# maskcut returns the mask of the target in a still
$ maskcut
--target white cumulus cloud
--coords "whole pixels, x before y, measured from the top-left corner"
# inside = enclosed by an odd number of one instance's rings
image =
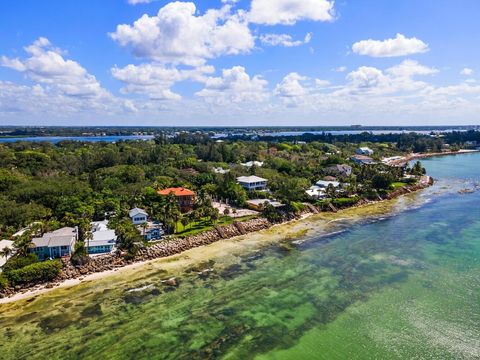
[[[197,15],[197,8],[193,2],[176,2],[168,4],[161,8],[155,16],[144,15],[131,25],[125,24],[118,25],[115,32],[109,35],[123,47],[130,47],[135,56],[152,60],[163,63],[185,64],[197,66],[204,64],[206,60],[224,55],[235,55],[249,52],[254,46],[255,40],[241,12],[232,14],[230,5],[225,5],[220,9],[211,9],[202,15]]]
[[[264,101],[268,99],[269,95],[267,88],[268,82],[258,75],[251,77],[242,66],[235,66],[229,69],[223,69],[221,77],[211,77],[206,80],[204,88],[194,95],[204,99],[205,101],[219,105],[248,102],[255,103]]]
[[[131,93],[147,94],[151,99],[160,100],[181,100],[181,95],[173,92],[171,88],[174,84],[181,81],[190,80],[204,83],[207,79],[207,74],[211,74],[216,70],[211,66],[206,66],[190,69],[179,69],[172,67],[165,67],[161,65],[150,64],[135,65],[131,64],[121,68],[115,67],[111,69],[112,75],[118,80],[122,81],[125,85],[121,90],[124,94]]]
[[[474,73],[473,69],[469,68],[465,68],[461,70],[460,74],[462,75],[469,76],[473,74]]]
[[[72,96],[96,96],[101,95],[105,91],[93,75],[89,74],[80,64],[72,60],[64,59],[61,50],[53,47],[50,43],[48,39],[41,37],[32,44],[26,47],[25,50],[29,56],[25,59],[2,57],[0,59],[0,64],[25,74],[34,81],[55,87],[63,93]]]
[[[352,47],[353,52],[361,55],[365,55],[373,57],[389,57],[404,56],[414,54],[427,52],[429,50],[428,45],[421,40],[414,37],[412,38],[408,38],[401,34],[397,34],[395,38],[383,40],[363,40],[355,43]]]
[[[311,41],[312,37],[312,33],[307,33],[303,40],[293,40],[291,36],[287,34],[265,34],[260,36],[260,40],[264,45],[273,46],[295,47],[300,45],[307,44]]]
[[[307,80],[306,76],[302,76],[295,72],[292,72],[284,77],[282,81],[276,86],[275,90],[275,94],[278,96],[288,98],[304,96],[307,92],[307,89],[302,86],[301,81]]]
[[[252,0],[251,8],[247,18],[253,23],[271,25],[283,24],[284,25],[292,25],[301,20],[326,21],[330,21],[334,20],[334,0]]]
[[[23,49],[29,55],[25,58],[9,58],[3,55],[0,59],[0,65],[13,69],[22,73],[36,84],[30,85],[21,85],[8,82],[0,82],[0,108],[9,109],[10,112],[38,114],[48,114],[54,116],[63,116],[74,113],[88,113],[95,112],[102,115],[123,112],[137,111],[135,105],[129,100],[115,97],[100,85],[94,76],[90,74],[76,61],[64,58],[64,51],[53,46],[47,38],[42,37]]]

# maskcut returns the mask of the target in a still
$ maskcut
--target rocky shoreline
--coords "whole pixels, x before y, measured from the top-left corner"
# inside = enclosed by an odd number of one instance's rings
[[[130,265],[135,264],[179,254],[185,251],[198,247],[208,245],[221,240],[235,237],[267,229],[275,225],[264,218],[256,218],[243,222],[234,222],[233,224],[224,226],[217,226],[213,229],[199,234],[190,236],[183,238],[175,238],[157,243],[139,250],[138,254],[132,260],[127,260],[122,256],[115,254],[110,254],[91,258],[88,263],[80,266],[76,266],[71,263],[69,259],[62,259],[64,267],[58,277],[51,282],[47,283],[18,286],[0,291],[0,298],[10,297],[20,293],[32,292],[34,291],[53,288],[68,280],[76,279],[81,280],[88,275],[115,270]],[[379,201],[388,200],[423,189],[433,184],[433,180],[429,177],[425,175],[418,184],[410,186],[403,187],[391,193],[385,198],[380,198],[374,201],[362,201],[356,204],[356,207],[374,203]],[[303,215],[319,213],[318,209],[310,204],[302,214],[292,215],[284,217],[283,223],[293,220],[298,219]]]

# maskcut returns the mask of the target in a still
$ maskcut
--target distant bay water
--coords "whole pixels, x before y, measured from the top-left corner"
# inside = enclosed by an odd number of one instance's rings
[[[438,133],[443,133],[455,131],[464,131],[466,130],[454,129],[430,130],[393,130],[389,129],[381,130],[314,130],[310,131],[306,130],[278,131],[273,130],[271,131],[248,131],[241,133],[227,133],[222,132],[214,133],[211,137],[214,139],[228,138],[230,136],[263,136],[272,137],[277,136],[282,137],[288,137],[299,136],[307,134],[318,135],[324,134],[341,135],[351,135],[360,134],[364,132],[368,132],[376,135],[389,134],[397,134],[413,132],[420,134],[428,135],[433,132]],[[62,141],[97,142],[107,142],[111,143],[119,141],[136,140],[150,140],[154,138],[154,135],[107,135],[105,136],[41,136],[19,137],[0,137],[0,143],[12,143],[21,141],[36,142],[43,142],[58,143]]]
[[[149,140],[155,137],[151,135],[125,135],[115,136],[111,136],[50,136],[28,137],[0,137],[0,143],[10,143],[22,141],[33,142],[43,142],[58,143],[62,141],[68,141],[91,142],[107,142],[111,143],[119,141],[134,140]]]

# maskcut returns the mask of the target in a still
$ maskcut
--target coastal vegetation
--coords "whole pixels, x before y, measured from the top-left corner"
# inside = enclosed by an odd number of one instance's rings
[[[0,238],[14,240],[14,245],[5,256],[7,260],[0,278],[0,287],[33,284],[54,278],[62,268],[62,262],[54,261],[39,262],[32,254],[32,239],[63,227],[76,229],[78,238],[71,253],[71,261],[74,266],[83,266],[90,261],[88,254],[88,242],[92,239],[91,222],[109,220],[109,227],[115,231],[117,253],[128,261],[135,259],[138,253],[153,245],[145,239],[146,224],[140,226],[134,225],[129,217],[129,208],[143,208],[153,220],[161,224],[166,235],[165,240],[193,236],[236,223],[262,217],[275,224],[292,218],[305,211],[335,211],[367,201],[384,199],[406,186],[414,186],[426,171],[418,161],[412,166],[394,166],[381,161],[386,158],[401,157],[420,148],[427,152],[437,152],[445,147],[444,139],[425,135],[409,134],[374,135],[368,133],[353,135],[301,135],[306,140],[275,138],[251,140],[241,138],[218,140],[203,132],[193,133],[181,132],[172,137],[162,133],[149,141],[121,141],[114,143],[99,143],[64,141],[54,144],[46,142],[20,142],[0,144],[0,206],[5,210],[0,213]],[[174,194],[159,195],[159,190],[167,188],[192,189],[196,199],[187,211],[183,210]],[[236,180],[241,177],[255,176],[268,181],[268,189],[260,191],[246,188]],[[353,160],[352,156],[362,147],[372,152],[370,165],[364,165]],[[266,201],[257,211],[243,216],[236,216],[235,212],[247,208],[252,199],[259,204]],[[319,182],[329,183],[322,191],[322,196],[312,196],[306,191]],[[349,170],[345,173],[331,173],[335,167]],[[449,144],[450,148],[464,146],[462,142]],[[224,209],[213,204],[227,205]]]

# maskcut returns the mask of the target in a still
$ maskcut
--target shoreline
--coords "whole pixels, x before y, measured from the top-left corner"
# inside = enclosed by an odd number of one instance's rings
[[[297,226],[302,227],[302,222],[312,217],[318,216],[318,221],[330,219],[322,227],[328,226],[332,222],[343,219],[345,213],[354,212],[349,217],[355,218],[355,212],[360,212],[374,206],[382,203],[393,204],[394,200],[405,195],[411,194],[427,188],[432,185],[431,178],[428,176],[429,182],[424,181],[410,187],[405,187],[399,190],[390,197],[380,200],[368,201],[354,206],[341,209],[337,213],[323,212],[316,213],[312,212],[303,213],[299,217],[287,220],[283,222],[275,224],[271,224],[267,227],[241,234],[225,238],[220,238],[205,244],[194,246],[166,256],[160,256],[152,258],[147,258],[124,264],[120,266],[114,266],[105,270],[92,272],[73,277],[36,285],[29,288],[25,288],[14,293],[0,298],[0,305],[11,303],[31,298],[51,292],[52,290],[69,288],[97,280],[103,279],[114,275],[131,271],[157,263],[170,264],[175,269],[181,266],[180,256],[187,256],[191,253],[215,244],[220,247],[225,245],[220,240],[228,241],[231,244],[238,242],[248,241],[248,237],[256,236],[271,236],[265,232],[286,229],[291,226]],[[300,232],[309,229],[306,222]],[[357,216],[361,218],[365,218],[369,215],[361,214]],[[280,241],[281,239],[273,241],[275,242]]]
[[[455,155],[459,155],[480,152],[480,150],[472,149],[463,149],[456,151],[451,151],[431,153],[412,153],[405,156],[399,159],[391,161],[387,164],[397,166],[402,166],[413,160],[444,156]]]

